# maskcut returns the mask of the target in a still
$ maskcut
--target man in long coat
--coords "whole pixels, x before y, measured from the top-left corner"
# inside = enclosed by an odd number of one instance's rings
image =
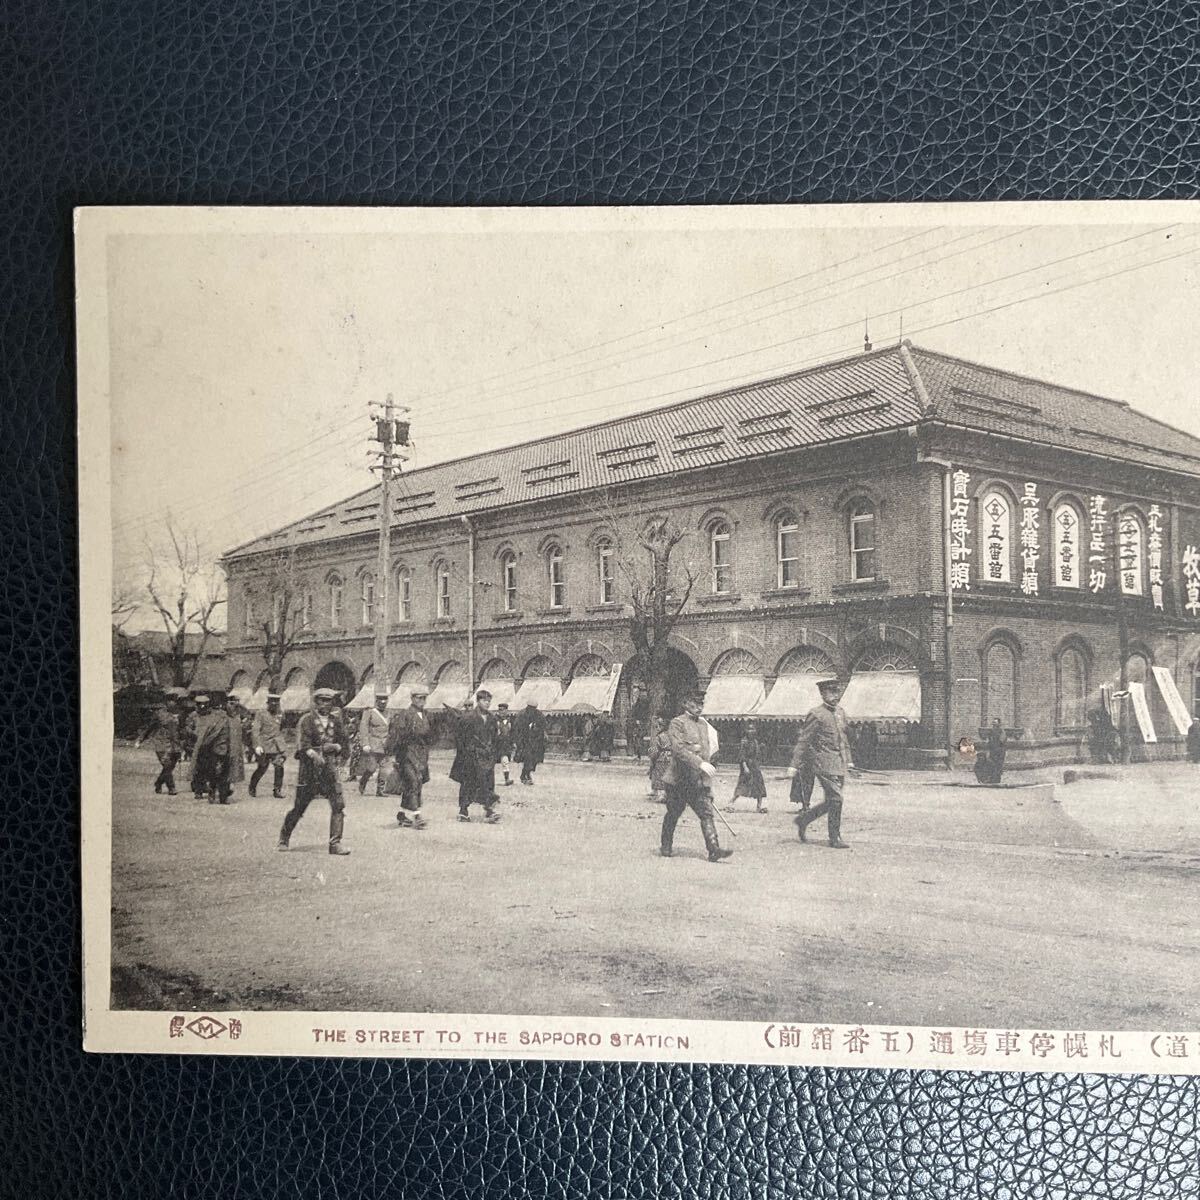
[[[807,766],[821,785],[824,797],[822,803],[797,815],[796,821],[800,842],[806,842],[806,828],[821,816],[827,815],[830,848],[841,849],[849,847],[841,838],[841,823],[844,781],[847,774],[854,770],[845,716],[838,704],[843,690],[840,680],[833,678],[818,681],[817,686],[823,703],[810,711],[801,728],[788,772],[793,778]]]
[[[489,712],[491,693],[481,688],[476,694],[474,707],[458,719],[455,738],[456,755],[450,771],[450,778],[459,784],[459,804],[458,821],[470,822],[469,806],[473,803],[484,805],[486,822],[495,823],[500,819],[495,810],[498,797],[495,791],[496,733],[496,718]]]
[[[280,851],[288,850],[291,835],[312,800],[318,795],[327,798],[331,808],[328,849],[331,855],[346,855],[351,852],[341,845],[344,828],[344,801],[338,763],[347,750],[347,734],[340,717],[331,711],[336,693],[330,688],[318,688],[313,694],[315,710],[304,714],[298,725],[296,757],[299,762],[299,775],[294,806],[285,816],[277,845]]]
[[[424,710],[428,693],[424,687],[415,687],[411,690],[409,707],[399,712],[391,719],[384,749],[385,755],[393,758],[401,790],[401,809],[396,814],[399,827],[421,829],[427,824],[421,813],[423,785],[429,781],[428,755],[430,745],[434,736],[430,721]]]
[[[207,795],[211,804],[228,802],[231,790],[229,781],[230,737],[230,720],[225,711],[210,709],[210,698],[205,694],[195,696],[195,738],[191,777],[192,791],[197,798]]]
[[[226,695],[226,714],[229,725],[229,769],[227,778],[228,786],[227,802],[233,790],[233,785],[245,780],[245,752],[243,710],[239,700],[234,695]]]
[[[719,746],[715,733],[701,714],[704,698],[703,692],[693,692],[683,700],[684,712],[671,721],[668,731],[671,759],[663,775],[667,806],[661,830],[660,852],[663,857],[673,857],[673,836],[680,816],[689,806],[698,816],[710,862],[718,863],[732,855],[732,850],[720,848],[718,837],[710,783],[716,772],[712,762]]]
[[[533,776],[537,766],[544,761],[546,744],[546,727],[545,718],[538,708],[536,700],[531,699],[524,710],[514,719],[513,730],[517,756],[522,765],[521,783],[532,786],[534,782]]]
[[[150,721],[135,743],[138,747],[149,736],[160,766],[160,771],[154,783],[154,793],[159,795],[165,786],[169,795],[177,795],[173,770],[179,761],[181,749],[180,720],[174,697],[168,694],[160,705],[155,709]]]
[[[270,692],[267,698],[266,709],[255,713],[252,729],[252,739],[257,765],[249,783],[249,795],[254,798],[257,786],[269,766],[273,767],[273,797],[282,798],[282,794],[287,747],[280,717],[280,697],[278,693]]]

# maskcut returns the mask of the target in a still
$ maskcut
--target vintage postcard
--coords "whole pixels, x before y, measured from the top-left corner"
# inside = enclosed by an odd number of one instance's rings
[[[1193,914],[1200,869],[1200,348],[1200,206],[1189,202],[817,207],[352,210],[97,208],[76,213],[81,533],[85,1044],[90,1051],[700,1061],[807,1065],[1194,1074],[1200,1067],[1200,939]]]

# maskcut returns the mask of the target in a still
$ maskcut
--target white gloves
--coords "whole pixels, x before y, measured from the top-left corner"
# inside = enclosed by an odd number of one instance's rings
[[[710,763],[706,762],[702,762],[700,766],[701,771],[706,777],[711,778],[716,775],[716,768]]]

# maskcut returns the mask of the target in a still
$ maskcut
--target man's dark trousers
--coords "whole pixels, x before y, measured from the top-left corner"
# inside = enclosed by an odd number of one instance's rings
[[[840,841],[844,777],[817,773],[816,778],[822,786],[824,797],[821,803],[800,815],[797,819],[797,824],[802,832],[822,816],[828,814],[828,835],[831,844]]]
[[[699,818],[706,848],[711,855],[719,848],[715,822],[715,813],[709,791],[698,783],[666,785],[666,805],[661,834],[661,849],[668,854],[672,851],[674,833],[679,819],[685,809],[690,807]]]

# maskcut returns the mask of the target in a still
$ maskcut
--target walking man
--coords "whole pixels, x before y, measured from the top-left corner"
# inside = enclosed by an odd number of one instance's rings
[[[154,794],[161,794],[162,788],[166,787],[168,795],[177,795],[173,771],[179,761],[181,745],[179,716],[174,697],[167,693],[160,705],[156,708],[146,728],[136,741],[135,746],[140,746],[146,738],[150,738],[160,766],[160,771],[154,783]]]
[[[429,719],[424,711],[428,693],[426,687],[420,686],[411,690],[409,707],[392,718],[384,747],[385,755],[393,757],[401,789],[401,808],[396,815],[399,827],[421,829],[427,824],[421,813],[423,784],[429,781],[428,757],[433,735]]]
[[[273,797],[282,799],[286,750],[286,744],[280,718],[280,694],[270,691],[267,698],[266,709],[255,714],[252,730],[252,740],[257,766],[251,777],[248,790],[251,797],[256,797],[256,789],[268,767],[273,767]]]
[[[511,763],[514,751],[513,716],[509,711],[507,703],[502,702],[498,706],[496,715],[497,737],[497,761],[501,767],[505,786],[512,786]]]
[[[517,755],[522,764],[521,783],[532,786],[534,783],[533,775],[538,765],[544,761],[546,741],[546,726],[545,719],[538,708],[536,700],[530,698],[525,709],[515,718],[513,730]]]
[[[389,721],[385,712],[389,697],[386,690],[376,690],[374,707],[364,710],[360,719],[358,729],[359,760],[358,765],[360,794],[365,794],[370,777],[377,772],[383,760],[389,731]],[[379,776],[376,787],[376,795],[383,795],[383,781]]]
[[[229,728],[229,745],[228,768],[226,779],[227,788],[224,803],[228,803],[233,791],[233,784],[245,780],[245,755],[243,713],[240,702],[235,696],[228,694],[225,703],[225,713]]]
[[[473,803],[483,804],[486,822],[493,824],[499,821],[499,815],[494,811],[498,798],[495,789],[496,735],[496,718],[489,712],[491,693],[481,688],[476,694],[474,707],[459,720],[456,735],[456,755],[450,771],[450,778],[459,784],[459,804],[458,821],[470,822],[469,806]]]
[[[844,781],[847,774],[854,770],[846,728],[846,718],[838,703],[844,690],[838,678],[819,680],[817,686],[823,703],[811,710],[803,722],[788,772],[793,779],[807,767],[823,789],[823,802],[814,807],[799,813],[795,819],[800,841],[807,842],[806,831],[811,823],[827,813],[830,848],[843,849],[849,847],[841,838],[841,823]]]
[[[210,804],[227,804],[231,791],[229,779],[230,739],[230,720],[223,710],[212,711],[210,698],[206,693],[195,696],[195,739],[191,781],[193,793],[197,798],[207,796]]]
[[[671,758],[663,777],[667,807],[662,823],[660,852],[663,857],[672,857],[674,832],[680,816],[689,806],[698,816],[710,862],[717,863],[730,857],[733,851],[719,847],[710,783],[716,772],[711,762],[718,747],[714,731],[701,716],[704,694],[698,691],[690,694],[683,701],[684,713],[672,719],[668,730]]]
[[[296,756],[299,761],[299,777],[294,806],[286,815],[279,835],[278,848],[282,852],[289,849],[290,836],[313,799],[319,795],[328,799],[331,808],[328,849],[331,855],[347,855],[351,852],[342,846],[344,823],[344,799],[338,769],[338,759],[345,753],[347,741],[346,732],[340,717],[333,714],[332,709],[336,692],[328,688],[318,688],[313,694],[315,710],[305,714],[299,722]]]

